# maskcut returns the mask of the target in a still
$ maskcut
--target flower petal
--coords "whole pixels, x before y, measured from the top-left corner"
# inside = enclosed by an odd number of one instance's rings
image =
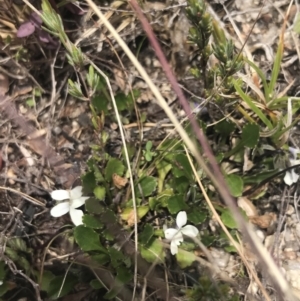
[[[176,223],[179,229],[187,223],[187,215],[185,211],[180,211],[177,215],[176,219]]]
[[[164,230],[164,232],[165,238],[170,240],[173,239],[174,236],[178,233],[178,229],[171,228]]]
[[[75,199],[79,199],[82,195],[82,186],[78,186],[74,188],[70,191],[70,199],[75,200]]]
[[[77,208],[83,205],[84,205],[86,200],[90,198],[88,197],[79,197],[81,198],[71,200],[71,207],[73,208]]]
[[[178,253],[178,246],[177,245],[173,240],[170,245],[170,250],[172,255],[174,255]]]
[[[70,207],[70,203],[68,202],[63,202],[61,203],[60,203],[53,207],[50,212],[51,216],[55,217],[59,217],[67,213],[68,211],[69,213]]]
[[[61,201],[65,200],[70,199],[70,196],[69,191],[65,190],[55,190],[51,192],[51,195],[52,199],[56,200],[57,201]]]
[[[196,227],[191,225],[188,225],[186,226],[181,229],[181,233],[185,235],[193,238],[197,236],[199,232],[199,231]]]
[[[83,216],[83,211],[78,209],[70,208],[70,215],[71,219],[75,226],[77,226],[83,224],[82,218]]]
[[[286,185],[291,186],[292,184],[297,182],[299,178],[299,175],[294,172],[296,171],[292,170],[289,170],[291,171],[287,171],[284,178],[284,181]]]
[[[176,244],[176,245],[180,245],[181,243],[182,241],[183,243],[183,236],[181,232],[179,232],[173,237],[172,242]]]

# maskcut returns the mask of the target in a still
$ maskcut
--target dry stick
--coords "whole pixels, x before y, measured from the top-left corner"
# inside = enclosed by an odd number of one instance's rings
[[[161,64],[164,70],[166,75],[179,99],[181,104],[189,118],[195,133],[204,151],[204,153],[210,163],[213,174],[211,172],[207,173],[208,168],[204,168],[207,165],[203,162],[200,162],[202,166],[216,187],[233,214],[241,230],[244,234],[246,238],[259,257],[261,262],[269,272],[274,283],[280,290],[282,294],[286,296],[290,300],[295,300],[295,298],[291,292],[289,286],[268,252],[265,249],[253,232],[245,222],[236,205],[228,189],[223,176],[215,158],[203,132],[199,127],[188,103],[184,96],[170,67],[160,47],[149,23],[135,0],[128,1],[136,12]]]

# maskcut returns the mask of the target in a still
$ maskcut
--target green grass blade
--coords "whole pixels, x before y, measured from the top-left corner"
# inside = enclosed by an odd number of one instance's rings
[[[240,86],[236,80],[233,80],[234,86],[236,90],[240,96],[247,104],[250,108],[261,120],[270,130],[273,129],[273,125],[272,124],[261,110],[254,104],[254,100],[243,92]]]
[[[267,104],[268,103],[270,99],[269,96],[270,96],[269,93],[266,93],[269,91],[269,87],[265,76],[261,69],[254,63],[246,58],[245,59],[245,60],[256,72],[262,81],[264,89],[265,95],[265,99]]]
[[[275,87],[280,71],[280,67],[283,55],[284,46],[283,42],[283,38],[281,34],[279,43],[278,45],[278,49],[275,58],[272,70],[272,73],[270,83],[268,86],[268,93],[267,93],[270,98],[273,98],[274,94]],[[271,101],[270,106],[272,103]]]

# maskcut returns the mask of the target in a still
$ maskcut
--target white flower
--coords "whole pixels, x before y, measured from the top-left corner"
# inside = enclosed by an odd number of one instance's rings
[[[56,190],[51,193],[52,198],[57,201],[65,201],[59,203],[51,209],[50,214],[54,217],[59,217],[69,212],[72,222],[77,226],[83,224],[82,219],[83,215],[83,211],[77,208],[83,205],[89,197],[82,197],[82,186],[78,186],[71,190]]]
[[[173,255],[178,253],[178,245],[180,245],[183,240],[183,235],[190,236],[188,237],[194,238],[198,235],[199,231],[198,230],[195,226],[190,225],[186,225],[187,221],[187,215],[185,211],[180,211],[177,215],[176,219],[177,229],[172,228],[166,229],[164,230],[165,238],[169,240],[171,240],[170,246],[171,254]]]
[[[295,183],[297,183],[299,176],[295,171],[294,169],[291,169],[286,172],[284,179],[285,184],[286,184],[290,186]],[[300,153],[300,150],[295,148],[289,147],[289,150],[293,157],[289,160],[290,162],[290,166],[292,166],[300,164],[300,160],[297,160],[297,154]]]

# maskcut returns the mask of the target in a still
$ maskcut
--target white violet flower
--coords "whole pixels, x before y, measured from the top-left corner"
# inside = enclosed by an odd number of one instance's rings
[[[298,181],[299,177],[299,176],[295,171],[294,169],[291,169],[286,172],[284,179],[285,185],[286,183],[289,187],[290,186]],[[292,166],[300,164],[300,160],[298,159],[297,161],[297,154],[300,153],[300,150],[292,147],[289,147],[289,150],[292,155],[292,158],[288,161],[290,161],[290,165]]]
[[[72,222],[77,226],[83,224],[82,219],[83,215],[83,211],[77,208],[83,205],[89,197],[82,197],[82,186],[78,186],[71,190],[55,190],[51,192],[51,196],[54,200],[58,201],[62,201],[52,208],[50,212],[51,216],[55,217],[59,217],[69,212]]]
[[[189,237],[194,238],[198,235],[199,231],[198,230],[195,226],[190,225],[186,225],[187,221],[187,215],[185,211],[181,211],[177,214],[176,221],[177,229],[173,228],[169,228],[164,230],[165,238],[169,240],[171,240],[170,247],[171,254],[174,255],[178,253],[178,245],[180,245],[183,240],[183,235],[185,235]]]

